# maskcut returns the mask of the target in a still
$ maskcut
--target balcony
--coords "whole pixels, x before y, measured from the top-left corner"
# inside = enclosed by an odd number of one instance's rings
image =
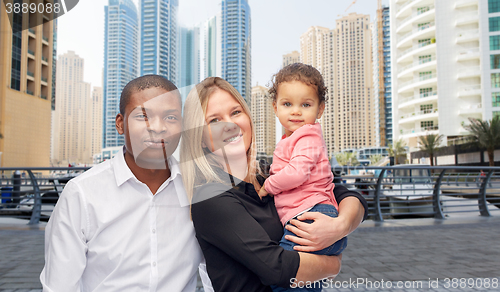
[[[479,103],[470,105],[464,106],[462,106],[459,111],[459,115],[472,115],[476,114],[477,115],[481,115],[482,113],[482,103]]]
[[[42,36],[42,40],[48,43],[49,42],[49,38],[45,36]]]
[[[456,42],[457,44],[466,42],[475,41],[479,41],[479,31],[477,28],[476,30],[472,30],[460,32],[457,36]]]
[[[45,77],[41,77],[41,81],[47,83],[47,78]]]
[[[439,126],[437,125],[435,126],[431,126],[418,128],[414,129],[404,130],[400,130],[401,135],[413,135],[417,136],[417,135],[425,133],[439,130]]]
[[[398,70],[398,78],[405,77],[403,76],[408,75],[412,73],[416,70],[425,70],[425,69],[434,67],[437,65],[436,58],[434,55],[432,58],[419,60],[418,62],[414,62],[403,67]]]
[[[33,72],[27,71],[27,75],[30,77],[34,78],[34,73]]]
[[[412,123],[413,123],[418,120],[434,118],[438,119],[438,109],[436,108],[432,109],[420,111],[415,112],[402,115],[400,121],[399,119],[399,124]]]
[[[474,47],[476,48],[471,48],[462,50],[458,52],[457,61],[465,61],[469,60],[480,59],[480,52],[478,47]]]
[[[435,22],[430,22],[430,23],[423,26],[413,28],[411,31],[400,37],[398,37],[397,42],[397,47],[400,48],[409,43],[411,43],[412,39],[417,38],[424,38],[428,37],[430,38],[435,36]]]
[[[430,21],[432,19],[431,15],[435,12],[435,6],[433,5],[428,5],[430,6],[426,6],[430,9],[426,11],[421,11],[415,10],[417,11],[412,12],[412,14],[404,19],[398,22],[397,26],[396,33],[398,33],[406,28],[413,23],[419,21],[425,21],[428,17]]]
[[[463,67],[458,70],[457,78],[460,79],[470,78],[479,77],[481,76],[481,71],[479,66],[475,67]]]
[[[26,93],[32,95],[34,95],[34,92],[29,90],[26,90]]]
[[[431,42],[427,43],[422,43],[412,47],[402,52],[398,55],[397,63],[402,63],[407,62],[412,60],[414,55],[417,54],[429,54],[434,53],[436,48],[436,44]]]
[[[47,58],[43,56],[41,58],[43,62],[49,63],[48,62],[48,58]]]
[[[29,34],[32,34],[29,36],[35,37],[36,36],[36,32],[35,29],[31,28],[28,29]]]
[[[469,85],[460,87],[458,92],[458,96],[461,97],[476,96],[481,95],[481,84],[476,84],[478,85]]]
[[[397,9],[396,13],[396,17],[398,17],[400,16],[416,2],[420,2],[422,0],[409,0],[409,1],[405,3],[398,8]]]
[[[28,56],[34,58],[35,58],[35,52],[29,49],[28,49],[27,53],[28,51]]]
[[[479,21],[479,15],[477,11],[473,12],[469,12],[469,13],[458,14],[457,17],[456,26],[463,25],[471,24],[472,23],[478,23]]]
[[[413,106],[420,103],[424,103],[438,99],[437,95],[437,91],[433,91],[435,92],[429,92],[416,95],[409,97],[399,99],[398,104],[398,108],[403,108],[409,106]]]
[[[45,100],[47,100],[47,96],[45,95],[41,95],[40,97]]]
[[[477,6],[479,0],[459,0],[455,2],[455,9],[471,6]]]
[[[433,75],[429,75],[423,76],[409,80],[400,84],[398,84],[398,93],[401,93],[412,89],[417,86],[427,86],[433,84],[437,84],[437,74],[431,74]]]

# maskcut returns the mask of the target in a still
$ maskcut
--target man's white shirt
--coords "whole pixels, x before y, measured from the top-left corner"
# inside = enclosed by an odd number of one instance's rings
[[[40,276],[44,291],[191,291],[196,290],[198,266],[202,267],[200,271],[206,291],[213,291],[202,261],[203,257],[195,235],[194,228],[190,216],[190,210],[177,161],[172,157],[168,159],[171,172],[171,177],[163,183],[154,196],[147,186],[136,178],[126,164],[123,154],[119,153],[114,158],[96,166],[72,180],[65,186],[47,226],[45,233],[45,266]]]

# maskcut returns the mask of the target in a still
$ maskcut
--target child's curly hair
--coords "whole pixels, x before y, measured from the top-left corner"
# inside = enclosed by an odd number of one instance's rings
[[[327,87],[325,86],[323,78],[320,72],[315,68],[313,66],[301,63],[295,63],[287,66],[283,68],[277,73],[273,76],[271,82],[271,86],[269,90],[270,97],[274,103],[276,102],[279,84],[284,83],[282,82],[299,81],[304,83],[307,85],[315,87],[320,104],[327,101],[327,97],[326,95],[328,91]]]

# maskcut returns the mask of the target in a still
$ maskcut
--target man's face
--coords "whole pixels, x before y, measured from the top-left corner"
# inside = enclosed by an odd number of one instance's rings
[[[181,103],[177,91],[168,92],[160,88],[150,88],[133,93],[125,109],[125,116],[118,115],[116,121],[116,126],[119,134],[125,134],[125,144],[127,153],[131,155],[139,167],[147,169],[166,169],[165,160],[174,152],[178,145],[182,129],[181,122]]]

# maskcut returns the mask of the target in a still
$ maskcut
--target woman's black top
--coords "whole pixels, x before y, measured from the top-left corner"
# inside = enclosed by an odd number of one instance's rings
[[[197,238],[206,260],[208,273],[215,291],[219,292],[224,291],[232,292],[237,291],[273,291],[269,286],[273,284],[289,288],[291,278],[295,278],[299,265],[299,256],[297,252],[285,250],[278,244],[284,232],[275,208],[273,197],[267,196],[261,200],[252,184],[234,178],[236,186],[231,188],[223,184],[215,183],[206,184],[197,188],[194,195],[194,201],[199,202],[192,205],[192,216]],[[358,197],[365,208],[365,219],[367,215],[367,202],[359,193],[348,191],[345,187],[336,185],[334,191],[338,204],[344,198],[350,196]]]

